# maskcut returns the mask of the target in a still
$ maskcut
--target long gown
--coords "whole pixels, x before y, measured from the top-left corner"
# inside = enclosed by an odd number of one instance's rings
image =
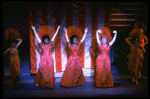
[[[126,56],[129,58],[127,65],[128,65],[128,70],[132,72],[130,73],[136,74],[134,75],[138,75],[138,69],[142,67],[141,66],[139,63],[139,60],[141,56],[140,52],[141,50],[141,49],[140,45],[136,45],[138,46],[133,46],[131,49],[131,51],[129,55]]]
[[[40,64],[38,65],[40,65],[37,73],[34,80],[34,84],[38,84],[40,87],[45,88],[54,88],[55,81],[54,80],[54,71],[53,58],[51,54],[51,47],[49,43],[47,47],[44,45],[42,45],[42,47],[43,51],[44,51],[42,56],[40,60]]]
[[[79,48],[78,44],[76,47],[72,46],[70,46],[71,48],[71,52],[72,50],[71,56],[68,58],[66,68],[63,75],[61,80],[60,85],[66,87],[74,87],[80,85],[85,85],[86,83],[82,69],[82,67],[80,59],[81,58],[77,55]]]
[[[99,47],[100,53],[96,60],[96,71],[93,84],[97,87],[103,88],[104,87],[114,87],[113,84],[113,80],[110,68],[110,64],[109,55],[110,46],[109,45],[103,46],[105,45],[102,45]]]
[[[18,50],[11,50],[10,53],[10,76],[13,77],[18,77],[20,74],[20,60],[18,54]]]

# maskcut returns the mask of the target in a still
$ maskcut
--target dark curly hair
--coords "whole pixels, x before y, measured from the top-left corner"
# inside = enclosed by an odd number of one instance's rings
[[[78,41],[78,36],[76,35],[72,35],[70,38],[70,43],[73,44],[73,39],[76,38],[77,38]]]
[[[50,41],[50,37],[48,35],[44,35],[43,37],[42,35],[42,42],[45,43],[44,40],[47,39]]]

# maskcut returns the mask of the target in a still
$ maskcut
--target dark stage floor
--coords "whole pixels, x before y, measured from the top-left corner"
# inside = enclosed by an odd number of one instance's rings
[[[131,79],[131,76],[127,74],[128,75],[121,75],[119,71],[115,65],[111,65],[111,69],[114,83],[114,88],[99,88],[95,87],[92,83],[93,81],[93,77],[85,77],[86,81],[86,85],[74,87],[72,88],[67,88],[60,86],[60,83],[61,77],[56,77],[56,84],[55,84],[53,89],[47,89],[49,88],[44,89],[39,87],[35,87],[33,83],[34,81],[34,77],[36,76],[30,76],[29,62],[29,58],[27,57],[23,57],[25,58],[21,58],[21,69],[20,82],[18,85],[19,88],[15,90],[11,90],[10,87],[9,67],[8,62],[5,65],[5,76],[3,79],[4,83],[3,88],[3,97],[40,97],[59,98],[97,98],[104,97],[109,98],[107,97],[118,98],[147,98],[148,96],[148,78],[147,76],[143,76],[140,78],[138,78],[139,82],[139,85],[134,85],[130,83]]]

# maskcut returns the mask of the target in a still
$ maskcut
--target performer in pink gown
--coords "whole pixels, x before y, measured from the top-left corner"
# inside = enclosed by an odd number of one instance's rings
[[[79,55],[79,48],[81,44],[84,40],[87,32],[87,29],[85,29],[85,31],[84,36],[83,36],[81,41],[78,44],[78,36],[76,35],[72,35],[70,39],[70,41],[67,35],[67,31],[64,27],[65,32],[65,36],[68,44],[71,51],[71,54],[68,59],[67,62],[66,68],[63,75],[61,80],[60,85],[66,87],[74,87],[80,85],[85,85],[86,83],[82,69],[81,61]]]
[[[93,84],[97,87],[103,88],[104,87],[114,87],[113,82],[112,74],[111,73],[110,66],[109,53],[110,47],[114,42],[116,38],[117,34],[117,33],[118,32],[114,31],[113,30],[114,36],[111,42],[109,42],[111,39],[110,31],[105,27],[100,28],[102,29],[97,30],[96,34],[97,42],[99,46],[100,53],[96,60],[96,68],[95,72],[96,72],[94,77],[94,81]]]
[[[50,41],[50,37],[47,35],[42,36],[42,43],[39,43],[39,46],[37,46],[38,51],[40,52],[42,56],[40,60],[39,68],[34,80],[34,82],[35,86],[39,86],[43,88],[54,88],[55,81],[54,78],[55,80],[54,75],[54,71],[53,58],[51,54],[51,49],[52,43],[53,43],[56,36],[60,27],[59,25],[58,28],[52,39]],[[38,36],[35,30],[35,27],[32,26],[33,29],[36,36],[38,37]],[[39,37],[38,40],[39,38],[39,42],[41,42]],[[42,51],[39,50],[41,49]]]

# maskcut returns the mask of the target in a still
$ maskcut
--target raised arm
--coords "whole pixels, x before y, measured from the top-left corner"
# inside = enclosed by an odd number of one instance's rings
[[[82,44],[85,39],[86,35],[88,31],[88,28],[86,28],[83,36],[80,42],[79,41],[79,45],[81,45],[81,42]]]
[[[60,25],[59,25],[56,31],[51,40],[53,43],[54,41],[54,40],[56,36],[57,35],[60,28]]]
[[[114,35],[113,38],[109,44],[111,47],[113,45],[116,39],[117,35],[117,31],[115,30],[113,31]]]
[[[35,35],[37,38],[39,43],[41,43],[41,40],[38,35],[36,31],[34,26],[31,26],[33,30]]]
[[[22,39],[16,38],[19,42],[17,44],[15,48],[18,48],[22,42]]]
[[[65,32],[65,36],[67,41],[68,44],[70,41],[67,34],[67,29],[65,28],[63,28]]]
[[[101,43],[99,37],[99,33],[103,33],[102,32],[101,30],[97,30],[96,32],[96,36],[97,42],[100,48]]]
[[[65,28],[63,28],[65,32],[65,34],[66,40],[69,46],[70,49],[70,41],[67,34],[67,29]]]
[[[34,26],[31,26],[38,41],[36,45],[35,43],[37,51],[42,55],[42,50],[41,46],[42,46],[41,40],[38,35],[36,31]],[[41,52],[40,50],[41,48]]]

